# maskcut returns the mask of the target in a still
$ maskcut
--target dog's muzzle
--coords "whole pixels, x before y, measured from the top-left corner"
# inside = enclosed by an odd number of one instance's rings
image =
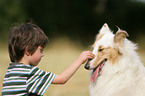
[[[88,64],[90,60],[91,60],[93,59],[89,59],[89,61],[88,59],[84,67],[84,68],[88,70],[90,69],[90,65]]]

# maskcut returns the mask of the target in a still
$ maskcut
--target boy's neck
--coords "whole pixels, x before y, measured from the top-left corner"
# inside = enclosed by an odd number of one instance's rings
[[[25,54],[22,59],[18,62],[16,63],[22,63],[26,65],[30,65],[28,61],[28,56]]]
[[[26,65],[31,65],[25,62],[21,61],[16,63],[22,63]]]

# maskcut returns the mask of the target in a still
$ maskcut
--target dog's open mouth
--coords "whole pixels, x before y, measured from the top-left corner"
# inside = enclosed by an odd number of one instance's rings
[[[101,74],[102,70],[102,69],[104,65],[107,60],[108,59],[104,59],[95,69],[94,68],[91,76],[91,82],[94,82],[99,75]]]

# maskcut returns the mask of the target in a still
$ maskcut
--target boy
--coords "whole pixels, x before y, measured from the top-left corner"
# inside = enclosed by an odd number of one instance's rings
[[[86,60],[95,58],[94,57],[94,53],[93,55],[90,51],[85,51],[81,53],[79,57],[66,69],[61,73],[59,74],[54,74],[50,72],[45,72],[37,67],[36,67],[41,59],[44,55],[43,53],[43,49],[46,45],[48,43],[48,39],[46,35],[44,33],[37,25],[29,23],[25,23],[27,24],[21,24],[10,29],[9,33],[8,44],[9,54],[11,62],[7,70],[3,83],[2,95],[5,96],[15,96],[13,95],[22,96],[42,96],[45,92],[48,87],[51,83],[54,84],[64,84],[70,79],[80,66],[82,64],[86,62]]]

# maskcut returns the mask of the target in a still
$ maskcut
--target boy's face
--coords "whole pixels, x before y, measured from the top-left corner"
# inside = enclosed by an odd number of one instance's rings
[[[43,52],[43,48],[40,46],[39,46],[36,51],[35,51],[33,55],[30,55],[29,60],[29,64],[32,66],[37,66],[41,59],[41,57],[45,56],[44,55]]]

